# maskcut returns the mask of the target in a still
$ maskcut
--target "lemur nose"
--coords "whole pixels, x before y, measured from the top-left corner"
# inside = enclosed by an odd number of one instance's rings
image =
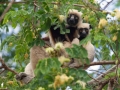
[[[81,32],[84,34],[86,34],[86,31],[84,30]]]
[[[70,19],[70,22],[74,22],[74,19]]]
[[[73,14],[70,18],[70,20],[74,20],[74,17]]]

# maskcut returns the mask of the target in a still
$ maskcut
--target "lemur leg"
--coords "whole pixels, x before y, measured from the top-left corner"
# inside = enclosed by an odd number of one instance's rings
[[[25,72],[26,74],[31,76],[32,77],[36,76],[34,74],[34,72],[31,66],[32,66],[31,63],[28,63],[26,67],[25,68],[24,74]]]
[[[69,58],[69,55],[68,54],[65,50],[65,48],[72,48],[73,43],[74,44],[79,45],[79,39],[76,38],[75,37],[71,43],[66,41],[63,42],[64,48],[63,50],[62,50],[65,57]],[[70,66],[72,67],[77,65],[78,66],[76,63],[77,63],[76,60],[75,60],[72,58],[70,58],[72,60],[69,62],[65,62],[63,65],[63,67],[67,67],[72,64],[74,66]],[[76,65],[73,64],[74,62],[75,64]]]
[[[25,68],[25,71],[20,73],[17,75],[16,74],[16,79],[20,81],[25,84],[26,84],[32,80],[35,76],[34,73],[34,69],[35,69],[37,64],[39,60],[43,59],[48,56],[47,55],[45,52],[44,48],[39,46],[33,46],[30,50],[30,64],[29,62]]]
[[[79,60],[75,59],[73,59],[73,63],[70,63],[69,66],[70,68],[74,68],[78,67],[82,64]],[[74,44],[79,45],[80,42],[78,38],[74,38],[72,42],[72,46]]]
[[[43,47],[37,46],[33,46],[30,50],[30,62],[32,66],[33,70],[35,69],[38,62],[38,61],[47,57],[48,57]]]
[[[34,75],[35,77],[34,72],[31,66],[31,62],[30,64],[29,62],[25,68],[25,71],[24,72],[20,72],[17,76],[16,74],[16,79],[21,82],[21,83],[26,84],[31,81],[34,77]]]
[[[76,59],[74,59],[74,62],[70,64],[69,65],[70,68],[76,68],[80,66],[81,65],[83,64],[79,64],[81,63]]]

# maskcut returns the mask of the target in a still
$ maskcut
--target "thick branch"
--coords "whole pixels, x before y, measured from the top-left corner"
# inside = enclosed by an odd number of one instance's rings
[[[101,79],[105,77],[104,76],[111,72],[112,72],[116,69],[116,65],[114,66],[108,70],[104,73],[98,76],[97,78],[93,79],[92,80],[87,82],[89,85],[94,85],[98,84],[95,80],[103,82],[101,81],[104,79]]]
[[[115,61],[106,61],[102,60],[104,61],[94,62],[90,63],[89,65],[85,64],[84,66],[82,65],[81,65],[78,67],[75,68],[86,67],[97,65],[107,65],[111,64],[115,65]]]
[[[0,18],[0,24],[5,15],[11,7],[13,3],[15,0],[12,0],[8,5],[7,7],[2,14]]]
[[[100,85],[95,89],[98,90],[102,90],[103,87],[107,84],[108,84],[109,80],[105,80],[104,82],[100,82]]]
[[[1,58],[0,57],[0,61],[2,65],[2,66],[4,69],[9,71],[17,75],[18,73],[10,68],[5,64],[3,59]]]
[[[113,79],[109,81],[107,90],[113,90],[114,80],[115,79]]]

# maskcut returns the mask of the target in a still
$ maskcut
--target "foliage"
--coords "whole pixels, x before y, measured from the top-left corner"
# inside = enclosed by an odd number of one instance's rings
[[[63,22],[62,23],[59,19],[59,15],[62,15],[67,16],[67,13],[69,9],[74,8],[82,12],[83,14],[83,21],[89,23],[94,27],[91,31],[91,35],[86,38],[85,40],[81,41],[79,45],[75,45],[74,44],[72,48],[66,48],[66,50],[72,59],[73,58],[77,58],[79,59],[84,58],[85,62],[89,65],[89,61],[87,58],[87,54],[86,50],[82,47],[82,45],[91,40],[91,41],[94,45],[96,48],[96,58],[99,60],[112,60],[116,61],[116,65],[118,63],[120,56],[120,27],[119,22],[120,24],[120,18],[117,18],[116,17],[116,16],[115,12],[110,13],[103,11],[99,9],[99,4],[95,3],[94,4],[94,0],[89,0],[89,3],[87,3],[82,0],[53,0],[42,0],[38,0],[34,4],[33,0],[23,0],[26,2],[24,3],[18,3],[14,4],[12,8],[6,14],[0,26],[1,26],[1,30],[0,32],[6,32],[6,34],[9,30],[7,25],[11,25],[14,29],[15,28],[19,25],[20,25],[20,30],[17,34],[13,34],[9,36],[7,36],[3,41],[1,38],[1,42],[0,46],[1,50],[7,50],[10,54],[12,51],[12,57],[8,59],[7,59],[6,63],[12,62],[16,62],[16,65],[13,67],[15,71],[22,72],[25,67],[25,66],[29,61],[29,51],[31,47],[35,45],[40,46],[44,46],[45,42],[41,39],[41,33],[43,32],[47,32],[49,29],[51,25],[55,24],[61,28],[61,32],[62,34],[69,33],[69,31],[65,30],[65,21]],[[11,90],[55,90],[53,89],[59,90],[61,87],[61,90],[65,90],[66,87],[69,86],[74,90],[93,90],[93,87],[88,85],[83,86],[83,83],[85,83],[91,79],[86,71],[82,68],[77,69],[71,68],[62,68],[57,56],[52,58],[46,58],[39,62],[35,71],[36,76],[29,84],[25,85],[21,83],[16,81],[13,74],[10,72],[5,72],[1,74],[0,79],[0,85],[1,83],[0,89],[3,88],[7,88]],[[59,86],[55,87],[55,77],[57,76],[61,76],[65,74],[67,78],[72,77],[72,79],[68,79],[65,83],[60,85],[60,88]],[[99,23],[100,19],[104,19],[103,18],[107,20],[108,20],[108,21],[106,25],[99,28]],[[109,79],[110,77],[119,76],[120,74],[120,70],[115,71],[119,73],[115,74],[117,73],[112,73],[108,75],[109,77],[106,76],[105,79]],[[3,7],[7,7],[4,5],[0,4],[0,15],[1,15],[3,11]],[[111,20],[107,18],[108,13],[112,17]],[[107,84],[104,88],[104,90],[106,90],[107,86]],[[117,86],[115,90],[119,90]],[[91,7],[91,5],[93,6],[95,7]],[[112,18],[116,18],[116,19],[113,19]],[[2,37],[1,33],[0,36]]]

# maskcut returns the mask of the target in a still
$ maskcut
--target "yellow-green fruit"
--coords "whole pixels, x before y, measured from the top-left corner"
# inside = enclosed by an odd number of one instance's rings
[[[112,12],[110,13],[113,18],[115,15],[115,14],[116,13]]]
[[[107,13],[105,10],[101,11],[105,14]]]
[[[56,75],[58,76],[55,76],[55,80],[53,86],[54,84],[54,88],[59,87],[61,85],[60,82],[60,75]]]
[[[32,33],[33,38],[36,38],[35,33]]]
[[[68,82],[69,78],[66,74],[61,74],[63,75],[59,75],[55,76],[54,87],[54,88],[59,87],[60,87],[60,86],[65,84],[65,82]]]
[[[54,9],[57,10],[58,10],[58,6],[56,5],[54,5]]]
[[[62,74],[60,78],[61,84],[62,85],[69,80],[69,78],[66,74]]]
[[[28,54],[27,52],[24,56],[25,59],[27,59],[29,55]]]
[[[45,90],[45,88],[39,87],[38,90]]]
[[[14,84],[14,81],[8,81],[7,84],[12,85]]]
[[[74,80],[74,77],[70,76],[69,75],[69,80],[68,81],[70,82]]]
[[[115,9],[114,11],[115,13],[115,17],[118,19],[120,19],[120,10],[119,9]]]
[[[86,16],[85,15],[84,19],[87,23],[88,22],[88,18],[90,17]]]
[[[106,26],[108,22],[107,21],[107,20],[103,18],[101,19],[100,19],[98,28],[102,28]]]
[[[63,49],[64,45],[63,47],[63,43],[59,42],[55,44],[55,50],[59,50],[58,51],[61,49]]]
[[[116,41],[117,40],[117,36],[115,34],[112,39],[114,41]]]
[[[63,15],[59,15],[58,17],[60,22],[62,23],[65,19],[65,16]]]
[[[53,84],[49,84],[48,87],[51,88],[53,87]]]
[[[75,82],[82,86],[83,89],[87,88],[86,87],[86,83],[80,80],[79,80]]]
[[[11,42],[10,41],[9,46],[12,46],[14,44]]]
[[[60,56],[58,59],[62,65],[64,62],[70,62],[70,59],[68,58],[63,57],[65,56]]]
[[[49,48],[46,48],[45,52],[46,50],[46,53],[50,54],[54,52],[54,49],[51,47],[47,47]]]

